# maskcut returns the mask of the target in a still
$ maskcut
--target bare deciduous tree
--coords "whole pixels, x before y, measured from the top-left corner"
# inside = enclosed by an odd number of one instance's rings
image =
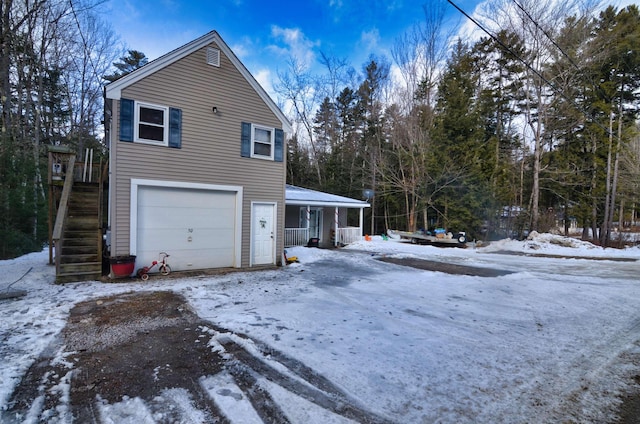
[[[19,2],[2,0],[0,4],[0,158],[0,162],[10,166],[0,168],[0,177],[6,182],[0,191],[0,256],[7,256],[38,248],[44,237],[41,223],[45,193],[42,174],[45,169],[43,145],[64,142],[83,139],[88,136],[96,140],[100,134],[100,120],[102,109],[102,75],[113,59],[115,38],[109,28],[96,18],[94,12],[100,1],[83,2],[81,6],[73,1],[53,0],[27,0]]]

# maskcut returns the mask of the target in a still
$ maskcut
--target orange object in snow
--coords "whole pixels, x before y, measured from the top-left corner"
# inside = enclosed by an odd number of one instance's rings
[[[364,237],[366,241],[370,241],[372,240],[371,236],[367,235],[364,236],[366,237]]]

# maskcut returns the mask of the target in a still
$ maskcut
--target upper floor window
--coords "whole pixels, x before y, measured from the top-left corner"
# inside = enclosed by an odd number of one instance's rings
[[[276,162],[284,162],[284,133],[282,129],[275,128],[246,122],[241,122],[241,156],[243,157],[264,159]]]
[[[252,142],[251,140],[252,149],[251,156],[254,157],[264,158],[273,160],[274,144],[274,132],[272,128],[270,128],[253,125],[252,128]]]
[[[144,103],[136,102],[136,107],[135,111],[136,115],[135,126],[135,142],[145,142],[163,145],[168,145],[169,120],[169,112],[167,107],[158,106]]]
[[[182,110],[177,108],[160,106],[124,98],[120,100],[119,140],[126,142],[137,142],[180,149],[182,145]]]

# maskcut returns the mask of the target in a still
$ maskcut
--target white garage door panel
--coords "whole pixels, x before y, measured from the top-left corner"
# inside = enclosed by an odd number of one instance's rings
[[[224,248],[228,249],[229,240],[233,240],[234,235],[232,230],[208,230],[204,229],[200,230],[194,229],[194,232],[189,233],[183,229],[153,229],[145,238],[145,244],[152,246],[157,246],[170,244],[172,251],[183,250],[210,249]]]
[[[180,251],[180,254],[184,254],[186,258],[184,269],[200,269],[213,268],[230,267],[234,260],[232,252],[230,253],[228,249],[224,249],[207,249],[205,250],[201,249]]]
[[[153,206],[161,206],[166,205],[169,199],[173,205],[183,205],[192,202],[195,198],[200,206],[205,207],[215,207],[219,206],[219,199],[224,197],[228,200],[235,199],[236,192],[198,189],[181,188],[173,187],[149,186],[141,186],[138,191],[138,196],[139,202]],[[202,196],[207,193],[213,196]]]
[[[236,192],[181,188],[171,188],[152,186],[139,186],[138,191],[137,248],[137,266],[147,265],[158,257],[159,252],[164,251],[170,254],[169,263],[174,271],[183,270],[234,266],[235,250]]]
[[[210,208],[206,209],[194,207],[182,207],[178,208],[169,206],[165,207],[155,206],[157,207],[143,207],[138,209],[138,217],[142,228],[190,228],[194,227],[199,228],[226,229],[230,223],[235,222],[235,210],[219,209]],[[188,223],[189,227],[185,227]]]
[[[233,218],[235,211],[235,199],[226,199],[222,196],[219,201],[227,203],[232,200],[232,204],[224,204],[213,206],[203,205],[199,205],[196,198],[190,203],[172,203],[169,198],[166,203],[162,205],[152,205],[144,204],[144,206],[139,205],[138,210],[160,219],[164,219],[179,222],[185,219],[198,222],[204,226],[213,224],[210,219],[211,213],[221,214],[229,218]]]

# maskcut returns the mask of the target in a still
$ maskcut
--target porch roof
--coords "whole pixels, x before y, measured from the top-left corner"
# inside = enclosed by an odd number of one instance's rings
[[[285,205],[304,206],[318,206],[333,207],[356,208],[362,209],[370,206],[370,204],[365,201],[350,198],[323,192],[300,187],[287,184],[285,192]]]

